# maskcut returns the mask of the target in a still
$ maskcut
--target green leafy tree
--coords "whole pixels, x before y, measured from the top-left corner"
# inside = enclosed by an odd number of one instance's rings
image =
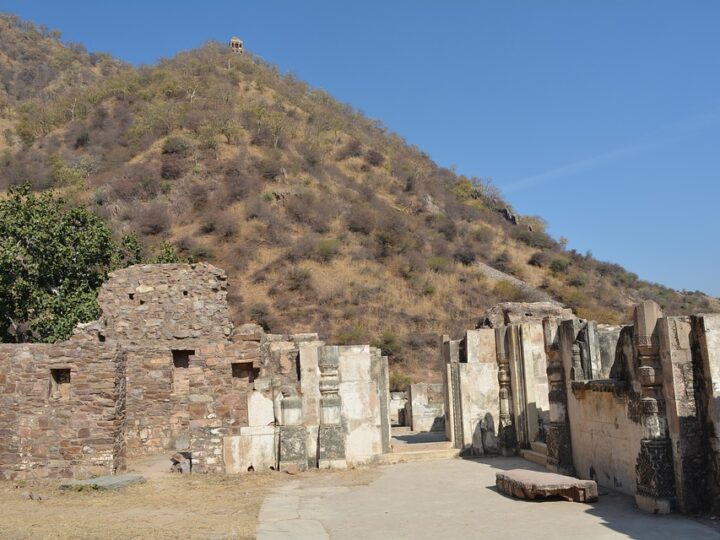
[[[139,248],[126,239],[126,254],[119,253],[110,230],[97,216],[82,208],[68,208],[63,200],[48,193],[32,194],[28,185],[9,190],[7,198],[0,202],[0,340],[5,342],[40,341],[57,341],[68,338],[78,322],[93,320],[99,316],[99,310],[96,299],[98,289],[111,268],[132,262],[134,257],[139,256]]]

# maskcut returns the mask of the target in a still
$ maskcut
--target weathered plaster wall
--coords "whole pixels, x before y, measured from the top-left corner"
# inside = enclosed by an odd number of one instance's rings
[[[499,389],[495,334],[495,330],[487,328],[467,331],[461,347],[462,361],[458,366],[460,385],[460,404],[462,408],[462,429],[463,439],[461,449],[464,453],[475,455],[498,452],[497,432],[499,417]]]
[[[694,360],[698,377],[698,392],[696,401],[703,425],[708,463],[708,485],[707,490],[709,502],[715,512],[720,512],[720,314],[705,314],[692,317],[691,322],[695,339],[694,348]]]
[[[673,449],[673,461],[677,499],[676,503],[683,512],[698,512],[707,508],[707,499],[706,479],[708,462],[706,452],[706,440],[704,436],[704,423],[698,414],[697,398],[695,388],[698,383],[692,353],[692,329],[689,317],[665,317],[658,320],[659,346],[663,377],[663,390],[669,433]]]
[[[124,417],[124,382],[125,359],[121,350],[115,345],[98,342],[97,335],[76,335],[71,341],[57,344],[0,345],[0,477],[10,479],[45,477],[51,478],[108,474],[125,467],[125,454],[122,436]],[[60,384],[54,384],[52,370],[69,370],[69,383],[63,371]]]
[[[380,405],[378,381],[373,376],[373,367],[370,346],[339,346],[339,393],[341,400],[341,415],[343,424],[346,428],[346,461],[348,466],[360,465],[370,463],[377,456],[383,453],[383,444],[381,430]]]
[[[601,391],[588,389],[580,392],[568,391],[568,408],[572,445],[573,460],[576,473],[580,478],[596,480],[600,485],[615,489],[630,495],[635,493],[636,483],[635,465],[645,431],[641,424],[630,419],[628,415],[628,398],[615,395],[610,386]]]
[[[423,432],[436,431],[443,431],[445,427],[444,419],[445,405],[444,389],[442,384],[416,383],[410,385],[408,391],[408,400],[406,404],[405,414],[413,431]]]
[[[549,423],[549,388],[547,376],[547,361],[542,321],[510,325],[508,329],[510,336],[509,348],[513,409],[515,416],[516,433],[521,447],[528,447],[530,443],[537,440],[541,421],[545,424]]]

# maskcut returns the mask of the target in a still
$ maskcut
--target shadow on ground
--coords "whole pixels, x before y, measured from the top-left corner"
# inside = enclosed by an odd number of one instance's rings
[[[586,513],[598,517],[604,526],[635,540],[658,540],[662,538],[696,538],[697,536],[688,536],[683,525],[692,523],[695,527],[700,526],[705,527],[708,537],[715,535],[720,539],[720,525],[707,516],[685,516],[675,513],[668,515],[653,515],[640,511],[635,504],[633,497],[600,485],[598,501],[590,503],[572,503],[583,505]],[[466,461],[482,464],[501,471],[519,469],[545,471],[545,469],[535,464],[519,458],[507,458],[499,457],[460,458]],[[495,485],[489,485],[485,488],[506,498],[516,501],[519,505],[528,504],[546,504],[553,501],[566,501],[560,497],[530,500],[518,499],[500,492]]]

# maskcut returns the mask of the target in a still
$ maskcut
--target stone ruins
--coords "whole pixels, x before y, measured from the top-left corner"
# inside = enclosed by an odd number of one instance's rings
[[[79,478],[125,471],[129,458],[172,453],[177,470],[212,473],[351,467],[441,456],[520,455],[558,474],[575,476],[634,496],[639,507],[652,513],[720,511],[720,313],[688,317],[665,316],[657,304],[647,300],[636,307],[632,326],[609,326],[577,318],[569,310],[553,302],[498,304],[459,340],[442,337],[443,384],[411,384],[407,392],[390,392],[387,358],[369,345],[331,346],[318,339],[317,334],[275,335],[254,324],[234,326],[228,317],[226,274],[209,264],[138,265],[112,273],[99,294],[100,320],[79,326],[69,341],[53,344],[0,344],[0,479]],[[500,479],[510,492],[523,492],[511,476]]]
[[[703,314],[690,317],[665,316],[655,302],[646,301],[635,307],[633,326],[609,326],[577,318],[561,306],[545,302],[538,304],[501,304],[490,310],[483,322],[485,327],[467,331],[462,341],[443,338],[446,426],[447,434],[454,446],[467,455],[520,453],[523,457],[547,467],[550,471],[595,481],[600,485],[633,495],[639,508],[655,513],[719,511],[720,499],[720,314]]]
[[[327,346],[314,334],[280,335],[267,334],[257,325],[232,326],[228,316],[225,273],[207,264],[138,265],[112,273],[97,297],[103,314],[97,322],[79,326],[71,340],[55,344],[0,344],[0,477],[11,479],[38,477],[80,477],[124,471],[127,458],[167,451],[186,453],[194,472],[245,472],[249,470],[320,467],[340,468],[368,463],[389,449],[388,380],[387,359],[370,346]]]

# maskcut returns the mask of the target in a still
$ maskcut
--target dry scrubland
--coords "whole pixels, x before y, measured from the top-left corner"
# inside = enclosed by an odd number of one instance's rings
[[[256,321],[272,331],[318,331],[332,343],[373,342],[392,358],[394,387],[435,374],[438,333],[456,334],[476,323],[484,310],[499,301],[532,300],[535,296],[508,283],[483,277],[473,265],[480,260],[519,278],[575,309],[579,315],[605,322],[628,321],[631,304],[649,297],[673,314],[719,310],[719,302],[700,293],[678,292],[642,281],[620,267],[568,249],[544,233],[542,219],[522,216],[516,226],[501,211],[512,208],[487,181],[458,175],[433,163],[428,156],[375,121],[251,55],[232,54],[225,45],[211,44],[146,67],[133,68],[102,54],[88,54],[82,46],[62,44],[52,33],[6,16],[0,19],[0,189],[30,180],[36,190],[56,189],[73,204],[83,205],[100,215],[118,235],[135,230],[148,252],[172,245],[180,257],[208,261],[227,270],[235,322]]]

